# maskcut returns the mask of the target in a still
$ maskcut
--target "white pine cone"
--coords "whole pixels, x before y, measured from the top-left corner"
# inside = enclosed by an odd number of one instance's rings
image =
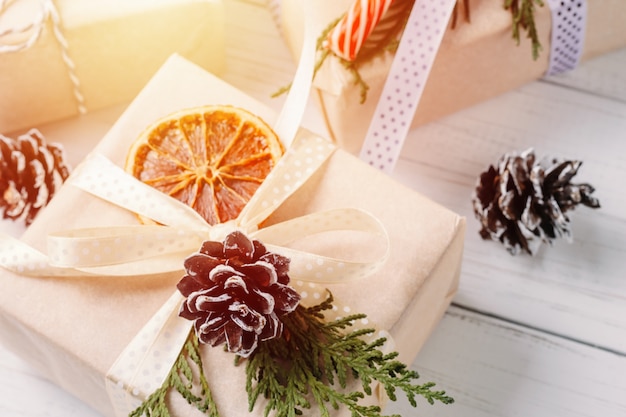
[[[69,175],[70,169],[65,160],[62,147],[57,144],[47,144],[42,134],[37,129],[32,129],[27,134],[21,135],[16,140],[0,134],[0,207],[3,213],[3,219],[23,220],[26,225],[30,225],[38,213],[51,199]]]

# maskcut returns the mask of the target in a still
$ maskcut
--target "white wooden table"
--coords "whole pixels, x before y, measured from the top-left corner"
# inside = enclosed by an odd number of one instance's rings
[[[567,76],[534,82],[504,95],[411,132],[393,177],[469,219],[460,289],[454,303],[412,366],[427,380],[434,380],[457,400],[449,406],[421,404],[417,411],[401,400],[387,409],[408,416],[553,416],[626,417],[626,191],[626,49],[589,61]],[[533,146],[538,154],[584,160],[576,180],[593,184],[603,207],[599,211],[581,207],[571,214],[574,242],[545,247],[537,256],[511,256],[496,243],[482,241],[478,234],[479,226],[473,215],[469,198],[479,173],[503,153]],[[227,1],[227,71],[222,78],[278,110],[282,100],[268,98],[276,88],[289,82],[296,68],[266,9],[251,1],[231,0]],[[97,413],[45,380],[27,364],[0,346],[0,415],[10,417],[98,417]],[[75,165],[112,124],[123,107],[98,112],[71,122],[71,130],[84,133],[82,141],[66,143],[70,159]],[[310,105],[303,125],[323,134],[325,130],[316,106]],[[40,128],[49,139],[63,141],[68,121]],[[20,227],[4,223],[3,228],[18,234]]]

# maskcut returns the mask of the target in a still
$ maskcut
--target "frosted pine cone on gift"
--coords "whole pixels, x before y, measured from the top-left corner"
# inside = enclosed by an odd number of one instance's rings
[[[300,300],[299,294],[287,285],[289,281],[288,270],[290,261],[283,256],[270,252],[257,240],[252,241],[239,231],[229,234],[224,243],[208,241],[204,243],[199,253],[188,258],[185,263],[186,274],[178,284],[178,288],[187,299],[181,308],[180,316],[193,321],[199,341],[214,346],[226,343],[229,351],[247,358],[258,347],[258,342],[278,337],[282,334],[283,326],[280,317],[295,310]]]
[[[551,244],[557,238],[564,237],[571,241],[570,220],[565,213],[580,204],[593,208],[600,208],[600,202],[590,195],[596,190],[589,184],[571,184],[571,180],[576,174],[582,163],[581,161],[559,160],[555,159],[537,163],[533,149],[518,153],[504,154],[497,163],[481,174],[472,199],[475,214],[481,223],[480,235],[484,238],[501,242],[512,255],[518,254],[522,250],[532,255],[536,252],[542,242]]]
[[[19,136],[16,140],[0,134],[0,207],[3,213],[3,219],[23,220],[28,227],[38,213],[52,198],[69,175],[70,169],[65,160],[64,152],[61,146],[57,144],[48,144],[42,134],[35,128],[26,134]]]

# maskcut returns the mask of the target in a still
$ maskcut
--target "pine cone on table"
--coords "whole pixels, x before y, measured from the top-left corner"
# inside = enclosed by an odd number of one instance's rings
[[[537,162],[533,149],[518,154],[514,153],[502,156],[494,168],[492,164],[487,171],[481,174],[472,199],[474,211],[482,226],[479,234],[485,239],[490,239],[501,242],[511,254],[516,255],[522,250],[532,255],[536,252],[542,242],[551,244],[555,238],[564,237],[571,241],[571,232],[566,212],[573,209],[579,204],[594,208],[600,208],[599,201],[590,195],[596,190],[589,184],[571,184],[571,180],[576,174],[582,162],[556,159],[543,163]]]
[[[42,134],[37,129],[33,129],[27,133],[13,139],[0,134],[0,207],[3,212],[3,219],[23,220],[27,226],[31,224],[41,208],[48,203],[69,175],[70,169],[65,160],[62,147],[57,144],[48,144]]]

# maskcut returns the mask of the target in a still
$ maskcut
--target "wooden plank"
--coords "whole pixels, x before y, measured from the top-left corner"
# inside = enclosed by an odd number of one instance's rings
[[[544,81],[575,89],[591,92],[591,93],[624,102],[626,95],[626,65],[626,49],[621,49],[598,57],[586,63],[573,71],[555,76],[549,77]]]
[[[522,416],[545,417],[563,416],[574,417],[617,417],[626,415],[626,402],[623,395],[626,390],[626,357],[510,324],[451,307],[411,367],[419,372],[423,381],[434,381],[440,389],[444,389],[455,398],[455,404],[430,406],[424,401],[419,402],[417,410],[412,408],[404,398],[388,406],[386,413],[399,413],[405,416],[418,415],[433,417],[507,417]]]

